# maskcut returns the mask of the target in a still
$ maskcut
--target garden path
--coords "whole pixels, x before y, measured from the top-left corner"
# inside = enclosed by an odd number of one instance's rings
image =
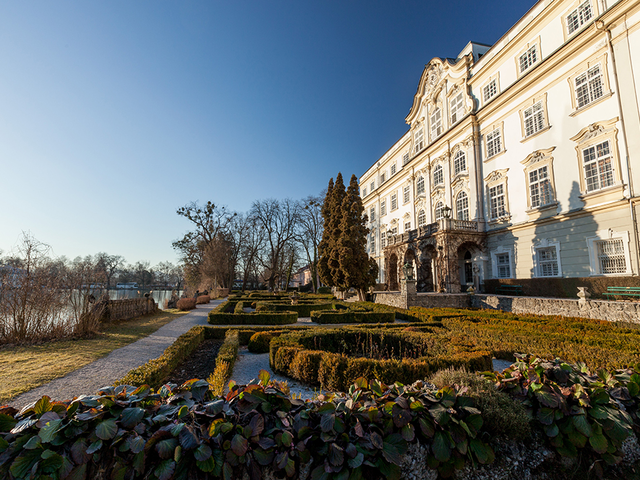
[[[210,304],[200,305],[194,310],[165,325],[152,334],[129,345],[113,351],[108,355],[60,378],[20,395],[11,401],[10,405],[19,408],[40,399],[43,395],[47,395],[54,400],[66,400],[82,394],[94,394],[102,387],[111,385],[131,370],[145,363],[162,355],[165,349],[171,345],[177,338],[194,326],[201,325],[207,325],[208,312],[220,304],[224,300],[212,300]]]

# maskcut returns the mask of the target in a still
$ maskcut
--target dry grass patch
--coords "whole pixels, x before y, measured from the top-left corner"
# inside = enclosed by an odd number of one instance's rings
[[[107,355],[112,351],[125,346],[153,333],[161,327],[186,313],[175,310],[168,310],[126,321],[109,325],[93,338],[74,340],[56,341],[38,345],[0,348],[0,405],[6,404],[16,396],[65,375]]]

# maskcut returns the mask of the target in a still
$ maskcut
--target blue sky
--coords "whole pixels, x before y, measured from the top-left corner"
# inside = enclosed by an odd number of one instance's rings
[[[191,201],[211,201],[237,211],[247,211],[254,200],[271,197],[296,199],[320,192],[337,172],[360,175],[406,131],[405,120],[423,67],[432,57],[455,57],[470,40],[492,45],[534,4],[529,1],[316,1],[141,1],[78,2],[48,0],[0,3],[0,249],[8,253],[25,230],[52,247],[55,255],[82,256],[103,251],[124,256],[129,262],[178,260],[170,244],[189,230],[189,223],[174,212]]]

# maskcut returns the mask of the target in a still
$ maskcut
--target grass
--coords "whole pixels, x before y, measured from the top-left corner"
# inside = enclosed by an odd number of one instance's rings
[[[7,347],[0,349],[0,405],[4,405],[20,394],[61,377],[107,355],[114,350],[121,348],[153,333],[161,327],[186,313],[175,310],[168,310],[130,320],[108,325],[99,333],[92,338],[73,340],[60,340],[37,345]]]

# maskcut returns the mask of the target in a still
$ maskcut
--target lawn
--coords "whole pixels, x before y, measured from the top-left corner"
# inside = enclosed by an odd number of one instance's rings
[[[161,327],[187,312],[163,311],[135,319],[109,325],[92,339],[64,340],[29,346],[9,347],[0,349],[0,405],[4,405],[18,395],[63,376],[96,360],[107,355],[114,350],[125,346],[153,333]]]

